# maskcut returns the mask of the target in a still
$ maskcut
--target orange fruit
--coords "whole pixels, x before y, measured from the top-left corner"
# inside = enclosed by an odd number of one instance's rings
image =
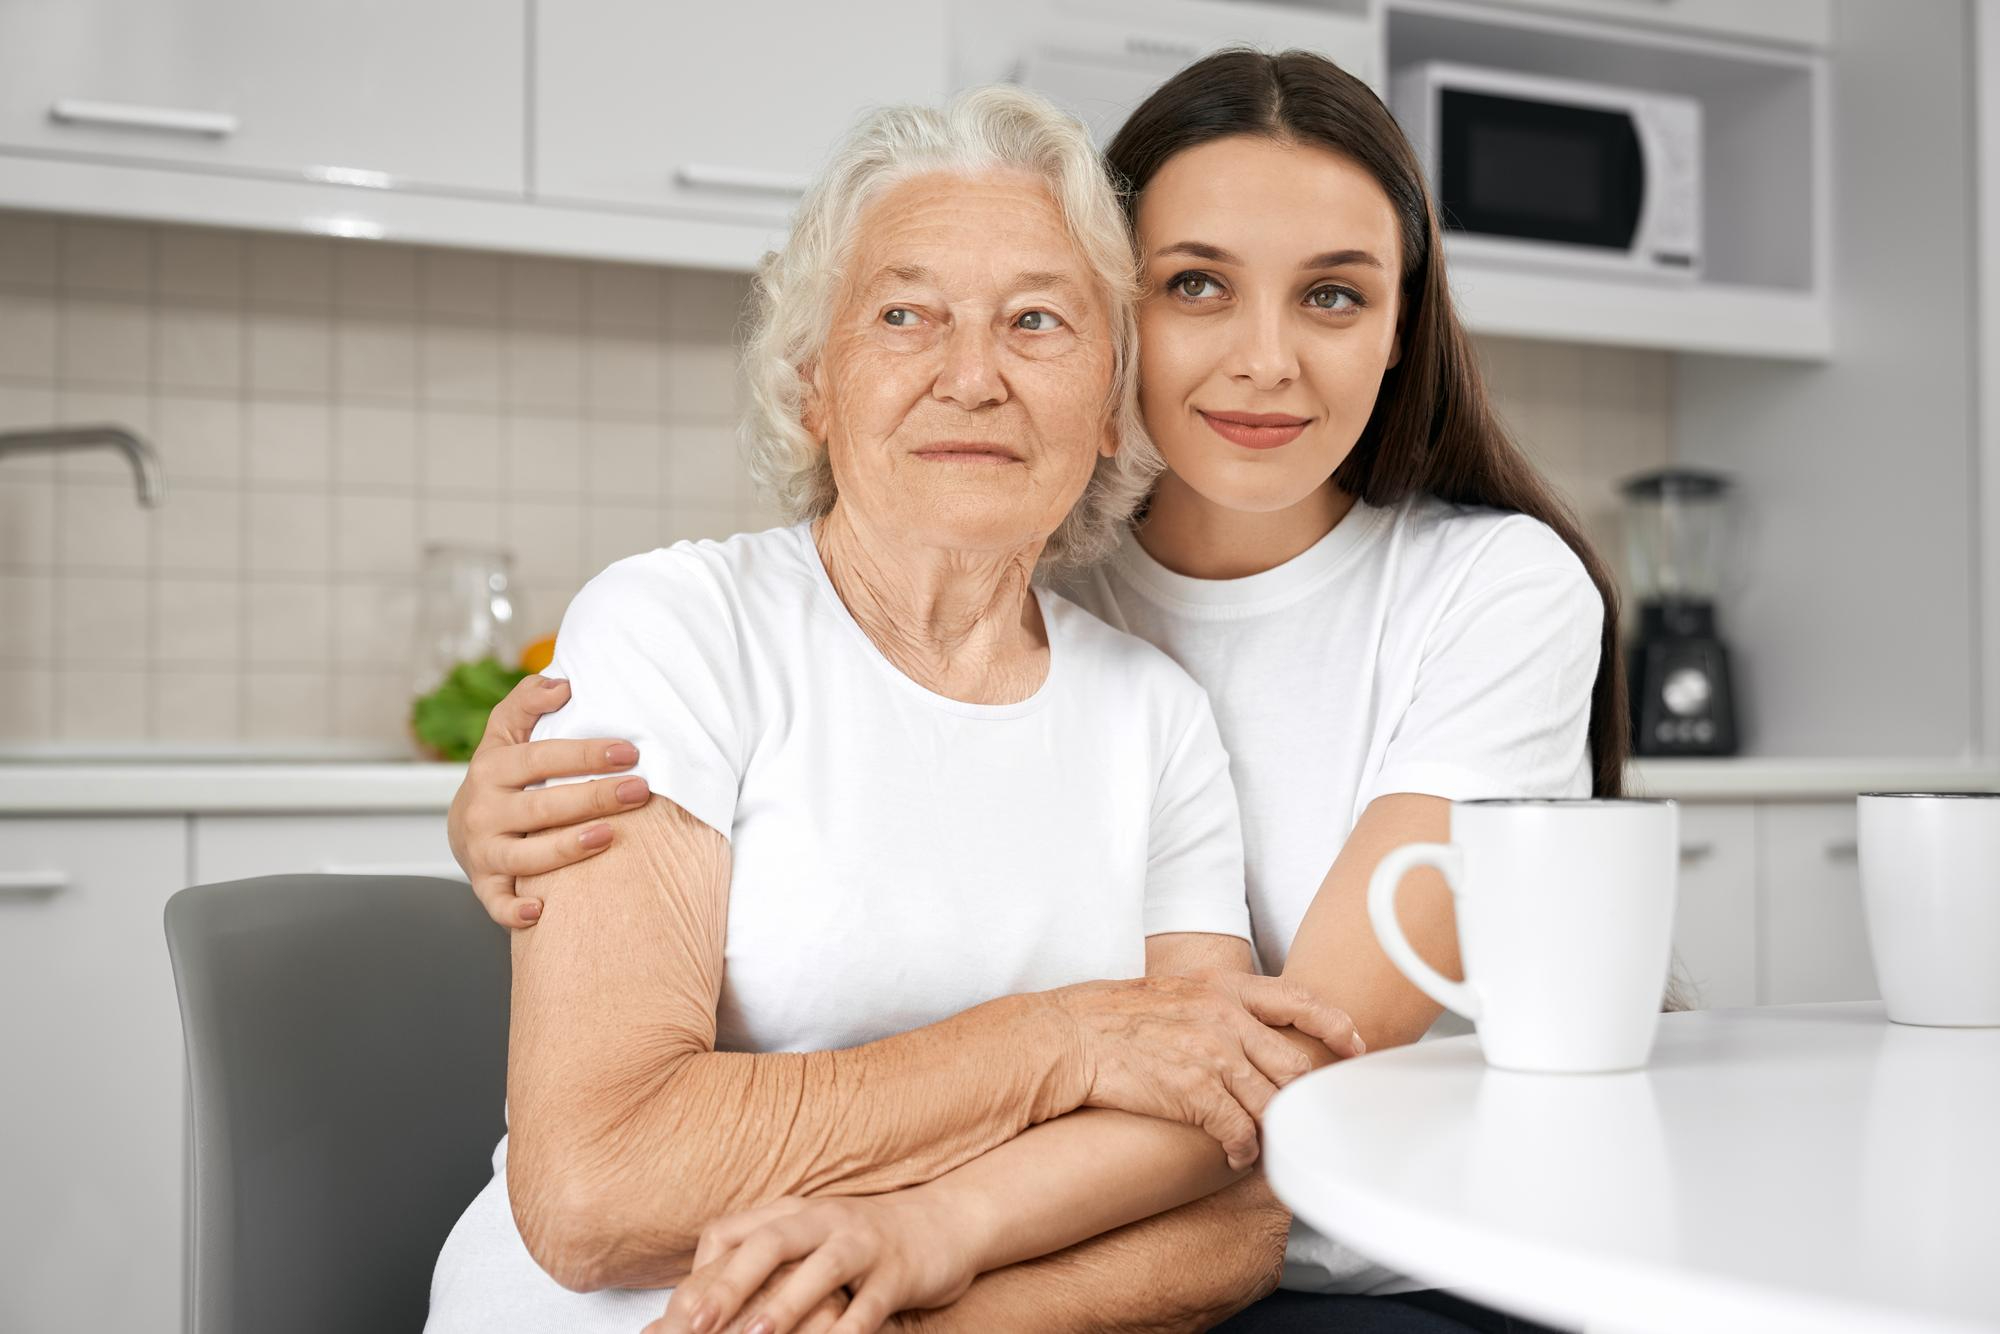
[[[524,648],[519,659],[519,666],[522,671],[532,673],[539,673],[552,663],[556,636],[548,635],[533,641]]]

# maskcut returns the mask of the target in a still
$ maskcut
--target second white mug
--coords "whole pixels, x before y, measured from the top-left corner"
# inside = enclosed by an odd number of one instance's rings
[[[1566,1074],[1641,1069],[1648,1060],[1670,967],[1678,869],[1678,807],[1671,801],[1619,799],[1506,799],[1453,803],[1450,844],[1411,844],[1390,851],[1370,879],[1369,908],[1375,931],[1390,959],[1434,1000],[1474,1021],[1488,1064],[1505,1069]],[[1415,954],[1395,917],[1395,892],[1407,871],[1426,864],[1440,870],[1453,894],[1465,982],[1446,979]]]

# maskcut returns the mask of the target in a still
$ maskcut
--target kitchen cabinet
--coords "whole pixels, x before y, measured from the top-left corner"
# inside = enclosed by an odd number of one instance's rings
[[[1737,0],[1651,0],[1637,5],[1630,0],[1475,0],[1479,3],[1518,9],[1542,11],[1663,30],[1676,30],[1811,47],[1828,46],[1832,39],[1831,0],[1758,0],[1750,5]]]
[[[176,999],[161,917],[166,899],[187,882],[186,819],[158,816],[0,818],[0,1013],[6,1016],[0,1050],[6,1093],[0,1100],[0,1139],[7,1163],[0,1175],[0,1330],[168,1330],[181,1324],[184,1064]]]
[[[705,6],[698,15],[650,0],[564,0],[536,6],[534,23],[534,194],[539,198],[781,222],[837,138],[866,107],[909,102],[935,104],[946,94],[945,10],[920,0],[862,0],[836,5],[806,5],[764,0]]]
[[[206,170],[269,173],[346,185],[427,187],[517,195],[525,188],[526,0],[114,0],[10,0],[0,6],[0,52],[9,53],[0,82],[0,147],[40,153],[177,164]]]
[[[1857,850],[1857,807],[1850,800],[1836,803],[1764,803],[1758,807],[1760,980],[1758,1002],[1764,1004],[1875,999],[1879,996],[1867,940]]]
[[[462,878],[450,852],[442,814],[312,814],[199,815],[192,822],[192,883],[212,883],[273,874],[322,873],[421,875]]]
[[[1756,809],[1749,804],[1683,804],[1680,809],[1680,867],[1674,943],[1677,970],[1696,1009],[1757,1005],[1757,906]]]

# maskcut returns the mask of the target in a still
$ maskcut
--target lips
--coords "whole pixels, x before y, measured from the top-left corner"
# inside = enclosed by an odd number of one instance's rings
[[[935,462],[989,463],[1020,463],[1020,456],[1013,449],[997,443],[973,441],[942,441],[925,445],[913,451],[917,458]]]
[[[1203,419],[1219,435],[1237,445],[1253,449],[1272,449],[1294,441],[1313,420],[1287,414],[1199,411]]]

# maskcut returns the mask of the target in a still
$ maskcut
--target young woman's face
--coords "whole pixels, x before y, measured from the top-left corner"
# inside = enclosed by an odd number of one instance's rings
[[[1169,160],[1145,187],[1135,218],[1146,281],[1140,308],[1140,397],[1146,425],[1178,481],[1225,510],[1265,513],[1296,506],[1328,483],[1370,417],[1383,374],[1398,358],[1400,259],[1396,215],[1385,192],[1362,166],[1325,148],[1239,135],[1183,151]]]

